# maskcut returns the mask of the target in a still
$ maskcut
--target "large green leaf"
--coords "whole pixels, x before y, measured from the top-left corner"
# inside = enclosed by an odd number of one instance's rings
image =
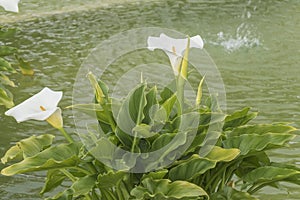
[[[265,166],[253,170],[247,174],[242,177],[243,180],[249,183],[253,184],[270,183],[280,181],[285,181],[283,180],[293,177],[291,176],[296,176],[300,174],[300,171],[293,169],[284,168],[272,166]]]
[[[190,180],[200,175],[205,173],[206,171],[215,167],[217,162],[227,162],[231,161],[237,157],[239,155],[240,151],[237,149],[224,149],[216,146],[212,148],[211,149],[210,153],[206,156],[206,158],[201,157],[197,154],[192,155],[189,159],[185,160],[180,160],[178,165],[173,168],[171,168],[169,174],[169,178],[172,180]]]
[[[291,140],[296,136],[292,134],[268,133],[267,133],[262,135],[254,134],[246,134],[238,136],[231,137],[223,141],[224,147],[227,148],[236,148],[240,149],[241,153],[241,155],[247,155],[248,153],[265,150],[273,148],[277,148],[284,145],[287,142]]]
[[[270,165],[270,160],[266,152],[262,151],[263,152],[257,152],[251,156],[249,156],[245,158],[244,157],[242,161],[239,165],[239,166],[235,172],[236,175],[240,177],[243,176],[248,173],[254,169],[264,166]]]
[[[15,146],[11,147],[1,159],[1,162],[5,164],[7,162],[14,159],[15,158],[20,154],[22,155],[22,158],[24,158],[36,155],[38,153],[51,145],[53,140],[55,136],[48,134],[43,134],[45,135],[36,136],[32,136],[26,139],[20,140],[22,141],[17,142]]]
[[[211,160],[219,162],[223,161],[226,162],[232,161],[234,159],[240,154],[240,150],[235,148],[227,149],[222,148],[217,146],[214,146],[211,150],[206,157]]]
[[[22,140],[19,142],[17,144],[23,152],[24,156],[24,158],[33,156],[37,154],[43,150],[49,147],[52,143],[55,136],[50,134],[43,134],[45,135],[36,136],[32,136],[29,138]]]
[[[132,134],[132,129],[137,125],[141,123],[145,116],[144,117],[143,111],[146,104],[145,90],[146,86],[147,85],[144,84],[140,85],[132,91],[129,94],[126,98],[121,107],[118,115],[117,122],[119,129],[121,129],[124,134]]]
[[[57,146],[53,146],[31,157],[26,158],[20,162],[9,166],[5,168],[0,173],[7,176],[11,176],[13,175],[27,172],[47,170],[52,169],[69,167],[73,167],[78,164],[80,160],[78,156],[80,149],[81,145],[74,143],[69,144],[61,144]]]
[[[293,127],[285,124],[257,124],[253,125],[250,125],[238,127],[227,133],[227,137],[240,136],[238,135],[249,134],[257,134],[262,135],[266,133],[289,133],[296,130],[297,129]]]
[[[73,196],[76,197],[85,195],[89,194],[94,187],[95,187],[96,183],[96,177],[93,175],[89,175],[91,176],[86,176],[78,179],[78,180],[74,182],[70,188],[72,191]]]
[[[151,151],[153,151],[158,150],[165,146],[169,144],[177,134],[178,133],[167,133],[163,134],[156,138],[153,142],[151,147]]]
[[[141,185],[136,187],[131,191],[131,195],[135,197],[134,199],[138,200],[151,199],[157,200],[170,199],[198,199],[201,197],[207,199],[209,199],[208,194],[200,187],[196,185],[186,181],[177,181],[171,182],[170,180],[166,179],[160,179],[154,180],[150,178],[148,178],[143,180]]]
[[[197,154],[193,154],[189,159],[185,160],[186,161],[181,160],[179,165],[175,166],[175,167],[170,169],[169,173],[169,177],[171,181],[180,180],[190,180],[198,176],[199,175],[204,174],[206,171],[215,167],[217,162],[209,159],[201,157]]]
[[[225,122],[223,128],[223,130],[231,129],[237,127],[238,127],[247,123],[251,120],[257,116],[257,113],[249,113],[250,108],[248,107],[240,111],[236,111],[236,112],[230,115],[229,115],[225,118]]]
[[[258,200],[258,199],[250,195],[249,193],[245,192],[239,191],[231,187],[227,187],[229,186],[225,187],[220,191],[211,195],[211,200]]]
[[[101,188],[111,188],[117,186],[117,185],[127,174],[126,172],[122,171],[115,171],[117,172],[110,171],[110,172],[103,174],[99,174],[97,179],[98,181],[98,187]]]

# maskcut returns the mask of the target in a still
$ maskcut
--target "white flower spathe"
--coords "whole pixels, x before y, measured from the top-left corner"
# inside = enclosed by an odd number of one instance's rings
[[[181,61],[181,59],[187,46],[188,38],[182,39],[176,39],[169,37],[163,33],[161,33],[159,37],[148,37],[147,44],[148,42],[148,49],[152,51],[155,49],[162,49],[168,56],[174,72],[176,76],[177,75]],[[204,45],[202,38],[198,35],[197,35],[190,38],[190,47],[188,48],[197,48],[202,49]]]
[[[60,91],[56,92],[46,87],[38,93],[26,100],[20,104],[12,108],[5,112],[5,115],[14,117],[18,123],[32,119],[41,121],[46,120],[54,113],[58,110],[60,110],[61,109],[57,106],[62,97],[63,93]]]
[[[19,12],[18,4],[20,0],[0,0],[0,6],[1,6],[7,11],[15,12]]]

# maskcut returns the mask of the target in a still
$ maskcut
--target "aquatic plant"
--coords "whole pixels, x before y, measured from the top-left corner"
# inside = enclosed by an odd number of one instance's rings
[[[95,101],[87,105],[71,105],[72,108],[97,116],[98,123],[102,131],[98,133],[91,133],[85,137],[91,139],[92,148],[88,148],[82,142],[67,138],[68,143],[54,144],[55,136],[50,134],[29,137],[18,142],[8,150],[1,160],[3,164],[11,163],[6,168],[2,169],[1,174],[11,176],[16,174],[40,171],[47,171],[45,184],[40,193],[42,196],[57,188],[61,188],[61,192],[54,196],[45,199],[101,199],[105,200],[150,199],[209,199],[254,200],[256,192],[266,186],[280,188],[280,182],[288,182],[300,185],[300,169],[291,164],[271,162],[266,151],[285,147],[296,135],[296,129],[287,123],[259,124],[249,122],[256,117],[257,113],[250,112],[248,107],[230,114],[223,113],[213,95],[203,99],[202,88],[206,79],[199,80],[199,85],[194,103],[189,105],[185,99],[184,92],[184,85],[188,77],[188,56],[192,41],[192,37],[180,41],[186,46],[179,63],[178,69],[173,83],[159,92],[156,86],[151,87],[143,80],[122,100],[117,100],[119,106],[117,119],[114,117],[112,107],[115,101],[111,98],[108,86],[91,73],[86,76],[90,81],[95,93]],[[44,104],[34,103],[39,113],[47,109]],[[57,104],[61,97],[59,93],[59,98],[53,101],[52,110],[57,110]],[[50,112],[46,117],[33,119],[46,119],[54,113]],[[211,143],[207,142],[207,138],[216,138]],[[153,46],[150,39],[150,49],[159,46]],[[173,51],[167,53],[172,63],[170,56]],[[211,131],[210,126],[218,127]]]
[[[16,58],[14,59],[17,60],[20,69],[22,74],[27,75],[31,75],[35,74],[29,63],[19,56],[18,55],[18,50],[17,48],[1,44],[0,47],[0,105],[4,105],[6,108],[10,108],[15,105],[14,104],[13,100],[13,96],[9,89],[6,87],[16,87],[15,83],[11,80],[10,79],[8,75],[12,74],[17,73],[17,72],[10,60],[12,60],[11,56]],[[17,30],[13,28],[9,28],[1,27],[0,25],[0,39],[6,39],[15,35]]]

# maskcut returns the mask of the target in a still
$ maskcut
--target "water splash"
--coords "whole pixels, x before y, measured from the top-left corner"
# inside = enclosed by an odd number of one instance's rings
[[[228,34],[221,31],[217,34],[217,39],[213,42],[209,42],[212,44],[218,46],[222,46],[226,51],[231,52],[238,50],[244,47],[248,48],[252,48],[258,46],[262,44],[260,40],[259,35],[254,32],[256,31],[253,31],[254,27],[245,23],[243,23],[237,27],[235,35]]]

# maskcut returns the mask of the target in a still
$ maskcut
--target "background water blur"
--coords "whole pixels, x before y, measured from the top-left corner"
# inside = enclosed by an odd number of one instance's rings
[[[111,35],[134,28],[156,26],[174,29],[189,35],[201,34],[205,41],[205,48],[216,63],[224,79],[227,95],[227,106],[229,111],[249,106],[260,113],[257,122],[269,122],[284,121],[291,122],[300,129],[300,69],[299,65],[300,41],[300,0],[240,0],[214,0],[210,1],[198,0],[161,1],[155,0],[148,1],[112,0],[67,0],[63,1],[55,0],[42,1],[32,0],[23,0],[20,4],[20,14],[0,12],[0,24],[17,27],[19,31],[15,37],[0,42],[20,48],[22,55],[31,62],[36,71],[35,77],[13,76],[13,80],[22,83],[11,91],[15,94],[15,102],[19,103],[46,86],[56,90],[64,90],[64,98],[60,105],[64,107],[71,104],[72,87],[76,73],[83,59],[87,56],[91,49]],[[57,134],[47,123],[32,121],[20,124],[16,124],[13,118],[3,116],[5,109],[0,107],[0,157],[16,141],[34,134],[50,133]],[[40,199],[38,194],[44,180],[41,173],[34,175],[20,175],[13,177],[0,176],[0,191],[1,199]],[[270,152],[274,160],[300,164],[300,139],[296,138],[289,149]],[[294,185],[288,185],[288,189],[279,191],[268,188],[257,194],[262,199],[299,199],[300,193]],[[74,132],[71,111],[67,110],[64,113],[67,128],[70,132]]]

